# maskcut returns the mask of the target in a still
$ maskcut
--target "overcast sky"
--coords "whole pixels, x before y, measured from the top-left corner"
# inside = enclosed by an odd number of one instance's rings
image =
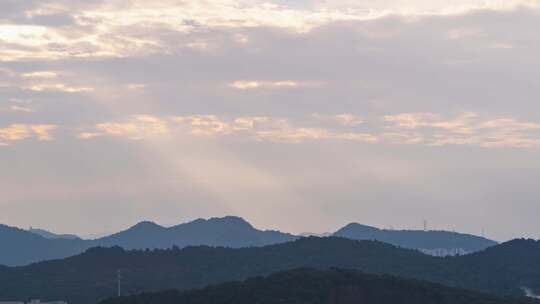
[[[0,2],[0,223],[26,228],[30,226],[85,235],[119,230],[145,219],[169,226],[200,217],[241,215],[257,227],[296,232],[330,232],[351,221],[383,227],[420,228],[425,218],[431,228],[476,233],[500,240],[523,236],[540,238],[540,40],[540,1],[514,0],[336,0],[153,0],[4,0]]]

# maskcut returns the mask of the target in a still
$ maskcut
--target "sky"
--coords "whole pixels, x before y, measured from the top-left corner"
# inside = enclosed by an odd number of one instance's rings
[[[471,232],[502,241],[517,237],[540,238],[540,90],[540,1],[516,0],[353,0],[154,0],[4,0],[0,2],[0,223],[26,228],[31,226],[84,235],[117,231],[146,219],[168,226],[198,218],[229,215],[242,216],[256,227],[297,233],[334,231],[352,221],[384,228],[420,228],[426,219],[430,228]]]

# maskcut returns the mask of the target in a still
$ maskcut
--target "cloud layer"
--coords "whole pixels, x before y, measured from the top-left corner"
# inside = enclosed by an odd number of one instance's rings
[[[477,232],[484,228],[500,239],[523,235],[534,236],[539,227],[534,215],[540,164],[536,156],[540,147],[540,105],[537,90],[540,73],[540,41],[532,29],[540,27],[540,2],[523,0],[487,1],[363,1],[285,0],[139,1],[8,0],[0,4],[0,190],[3,194],[1,222],[24,226],[33,223],[58,230],[94,232],[95,223],[81,219],[87,214],[111,214],[99,223],[112,231],[143,218],[172,223],[193,217],[232,214],[243,215],[260,226],[303,232],[330,230],[347,221],[408,227],[427,218],[442,228]],[[56,221],[60,210],[74,220]],[[280,210],[290,210],[290,216],[282,216]],[[499,226],[503,218],[509,229]],[[485,220],[486,209],[492,216]],[[294,215],[303,214],[301,222]]]

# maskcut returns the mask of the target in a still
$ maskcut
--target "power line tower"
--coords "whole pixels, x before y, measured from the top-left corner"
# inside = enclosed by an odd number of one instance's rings
[[[117,296],[120,297],[121,295],[121,281],[122,277],[121,274],[121,270],[117,270]]]
[[[428,224],[427,220],[424,220],[423,223],[423,230],[426,231],[428,230]]]

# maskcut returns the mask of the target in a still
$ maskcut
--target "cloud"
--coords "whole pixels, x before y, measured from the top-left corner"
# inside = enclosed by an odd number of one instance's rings
[[[191,129],[191,134],[202,135],[225,135],[230,134],[237,130],[230,123],[223,120],[215,115],[193,115],[191,116],[181,116],[173,117],[172,119],[174,122],[187,124]],[[252,120],[246,124],[247,120],[240,120],[239,127],[240,125],[240,129],[251,129],[254,121]]]
[[[172,121],[180,123],[186,123],[191,129],[191,133],[197,135],[236,135],[263,141],[268,141],[288,143],[299,143],[309,140],[343,140],[367,142],[373,142],[378,141],[374,135],[358,132],[335,130],[322,127],[316,127],[296,126],[290,121],[285,119],[266,117],[239,117],[227,120],[213,115],[199,116],[174,117]]]
[[[328,115],[317,113],[312,115],[314,116],[313,117],[318,120],[329,122],[336,122],[345,126],[349,126],[352,127],[360,125],[364,123],[363,119],[357,115],[349,113],[344,113],[333,115]]]
[[[67,84],[61,83],[40,83],[36,84],[32,84],[31,86],[25,88],[34,91],[42,92],[43,91],[55,91],[69,93],[79,93],[90,92],[94,91],[94,88],[88,87],[83,87],[71,86]]]
[[[35,0],[25,6],[12,5],[12,15],[8,22],[0,25],[0,35],[3,39],[0,45],[3,50],[1,59],[5,61],[37,59],[120,57],[156,53],[167,54],[178,51],[180,45],[200,50],[210,49],[210,43],[201,38],[174,45],[167,41],[174,34],[185,34],[201,32],[214,28],[242,28],[275,27],[301,32],[307,32],[315,28],[335,22],[370,20],[391,15],[398,15],[407,17],[430,16],[444,16],[465,13],[478,10],[495,10],[504,11],[523,7],[538,8],[538,1],[525,0],[497,1],[425,1],[380,1],[376,3],[372,1],[339,1],[332,3],[325,1],[314,1],[304,5],[296,5],[289,3],[272,3],[264,1],[219,0],[215,1],[183,1],[164,0],[151,3],[139,0],[127,1],[94,1],[90,4],[81,2],[71,3],[63,1],[45,1],[41,4]],[[249,37],[238,33],[231,38],[241,45],[249,42]],[[460,32],[455,32],[454,37],[461,37]]]
[[[474,145],[484,147],[540,147],[540,123],[523,121],[505,117],[499,118],[482,118],[476,113],[466,113],[452,119],[444,119],[441,114],[427,113],[404,113],[402,114],[384,116],[384,120],[393,124],[386,128],[392,131],[386,136],[408,143],[421,143],[431,145]]]
[[[41,141],[48,141],[53,139],[51,133],[51,131],[57,128],[57,126],[52,124],[13,124],[6,127],[0,129],[0,144],[7,145],[13,142],[31,138],[36,138]]]
[[[34,71],[36,72],[31,72],[22,74],[21,76],[24,78],[55,78],[58,76],[56,72],[50,71]]]
[[[180,136],[183,129],[194,136],[232,136],[260,141],[268,141],[290,143],[298,143],[308,140],[343,140],[369,142],[378,141],[374,135],[359,132],[335,130],[318,127],[295,126],[286,119],[266,117],[236,117],[227,119],[216,115],[196,115],[165,117],[158,117],[147,115],[138,115],[126,122],[109,122],[96,124],[95,129],[78,133],[78,139],[91,139],[101,136],[115,136],[138,140],[163,135]]]
[[[81,132],[78,134],[78,138],[83,139],[92,139],[101,136],[106,136],[123,137],[134,140],[138,140],[152,136],[167,135],[169,132],[166,122],[159,118],[151,115],[137,115],[125,122],[105,122],[96,124],[95,129],[89,132]]]
[[[469,121],[478,116],[473,113],[465,113],[454,119],[448,120],[443,119],[440,114],[428,113],[404,113],[400,114],[383,116],[385,121],[395,123],[395,128],[408,129],[432,128],[445,130],[452,133],[463,134],[470,134],[473,132],[469,125]]]
[[[44,141],[48,141],[53,139],[53,138],[50,133],[53,130],[57,128],[57,126],[55,125],[31,125],[29,126],[32,132],[37,136],[38,140]]]
[[[32,113],[36,112],[36,107],[33,105],[31,100],[25,99],[11,98],[6,102],[0,102],[0,113],[2,112],[21,113]]]
[[[236,81],[232,83],[231,82],[230,86],[237,89],[242,89],[242,90],[246,89],[267,88],[291,87],[296,87],[297,83],[296,82],[288,81],[270,82],[250,81]]]
[[[10,111],[18,112],[22,112],[29,113],[35,112],[35,110],[31,108],[23,106],[15,105],[11,105],[9,108]]]
[[[333,124],[322,127],[313,122],[309,123],[310,127],[303,126],[286,119],[267,117],[241,117],[230,119],[225,119],[215,115],[202,115],[175,117],[171,121],[189,126],[191,134],[198,135],[215,136],[234,135],[261,140],[280,142],[298,143],[308,140],[329,140],[333,139],[371,143],[385,142],[392,144],[451,145],[465,145],[485,147],[540,147],[540,123],[519,121],[511,118],[484,118],[475,113],[467,113],[461,114],[454,118],[446,119],[440,114],[430,113],[403,113],[394,115],[385,115],[380,119],[385,123],[379,124],[370,121],[370,128],[361,132],[354,129],[365,122],[352,114],[342,114],[331,116],[314,115],[315,119],[320,120],[323,116],[327,122],[329,117]]]
[[[85,93],[94,91],[94,88],[72,84],[70,82],[77,82],[76,76],[66,72],[48,70],[18,71],[11,68],[4,68],[0,70],[5,75],[4,79],[5,81],[3,87],[6,88],[27,90],[39,92],[52,92],[75,93]],[[11,97],[10,100],[17,100],[17,97]]]
[[[281,81],[236,81],[232,82],[229,86],[233,88],[241,90],[260,89],[285,89],[290,88],[311,87],[320,86],[321,84],[306,82],[302,82],[287,80],[283,80]]]
[[[147,114],[138,114],[121,121],[98,122],[93,127],[75,126],[70,129],[78,130],[75,137],[85,140],[93,139],[104,136],[123,138],[133,140],[143,140],[166,136],[170,138],[192,136],[235,138],[248,140],[290,143],[301,143],[307,141],[336,140],[350,142],[399,144],[433,146],[456,145],[477,146],[487,148],[501,147],[514,148],[540,148],[540,123],[520,120],[507,117],[484,117],[476,113],[463,113],[451,119],[437,113],[403,113],[384,116],[366,121],[360,119],[357,115],[347,113],[335,115],[314,114],[303,119],[296,120],[266,116],[249,116],[227,117],[215,114],[175,116],[159,116]],[[15,124],[2,130],[2,139],[14,141],[24,139],[36,135],[39,140],[51,140],[49,132],[59,126],[53,125],[31,125]]]

